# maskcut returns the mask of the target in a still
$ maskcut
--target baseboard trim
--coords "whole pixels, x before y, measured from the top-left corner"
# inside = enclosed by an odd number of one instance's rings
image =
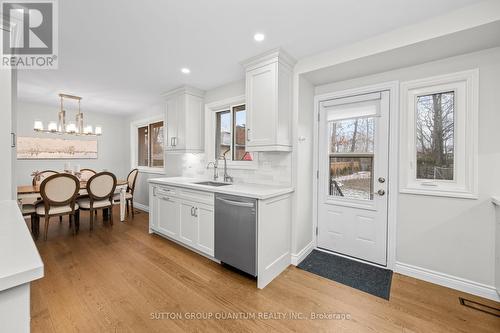
[[[147,206],[143,204],[136,202],[134,202],[134,208],[137,208],[138,209],[149,213],[149,206]]]
[[[292,254],[291,257],[291,264],[295,266],[296,266],[306,258],[312,251],[315,248],[314,243],[312,240],[309,244],[308,244],[296,254]]]
[[[499,302],[500,300],[500,296],[494,287],[480,283],[439,272],[412,265],[399,262],[396,262],[395,267],[395,272],[439,285],[457,290],[478,296]]]

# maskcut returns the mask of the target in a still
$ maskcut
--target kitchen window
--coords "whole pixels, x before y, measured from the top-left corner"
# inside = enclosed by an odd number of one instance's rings
[[[230,169],[241,169],[254,170],[258,168],[258,153],[249,152],[246,150],[247,136],[247,115],[245,101],[245,96],[241,95],[210,103],[205,105],[205,152],[209,162],[217,160],[221,167],[222,154],[226,152],[227,167]]]
[[[401,193],[430,195],[469,198],[477,198],[477,148],[478,140],[477,136],[478,116],[478,70],[473,70],[424,79],[401,83],[401,182]]]
[[[137,167],[139,170],[148,172],[161,173],[164,171],[164,124],[163,120],[153,119],[132,123],[131,129],[131,136],[132,140],[131,144],[132,148],[131,154],[133,163],[132,164],[133,168]]]
[[[222,156],[225,155],[227,160],[234,161],[253,161],[253,155],[246,151],[246,113],[245,104],[231,106],[226,110],[216,111],[215,132],[215,154],[214,158],[222,159]]]

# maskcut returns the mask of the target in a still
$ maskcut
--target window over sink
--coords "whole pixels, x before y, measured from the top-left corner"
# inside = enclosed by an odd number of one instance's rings
[[[222,160],[225,155],[228,168],[247,169],[255,169],[257,166],[257,154],[246,151],[247,135],[247,114],[244,100],[244,96],[241,96],[218,102],[211,103],[206,105],[206,151],[209,161]]]

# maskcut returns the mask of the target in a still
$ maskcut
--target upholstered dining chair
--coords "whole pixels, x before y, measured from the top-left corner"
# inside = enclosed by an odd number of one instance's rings
[[[80,187],[79,180],[73,175],[62,173],[46,177],[40,185],[40,194],[43,201],[36,205],[36,210],[37,218],[44,217],[45,222],[44,233],[44,240],[47,240],[48,229],[50,218],[54,216],[59,216],[68,215],[70,226],[73,219],[75,219],[75,225],[73,229],[74,235],[78,230],[79,220],[75,218],[75,213],[78,209],[78,205],[76,201]]]
[[[80,170],[80,176],[82,181],[88,181],[91,177],[97,173],[97,172],[91,169],[85,168]]]
[[[39,171],[36,175],[35,174],[32,180],[32,185],[35,186],[40,185],[43,181],[45,179],[50,176],[57,174],[59,173],[57,171],[49,170]]]
[[[134,193],[135,186],[138,173],[138,169],[134,169],[129,172],[129,173],[127,177],[127,189],[125,195],[126,202],[127,214],[129,214],[129,205],[132,212],[132,217],[134,217],[133,197]],[[116,193],[114,196],[113,200],[115,201],[119,201],[120,199],[120,193]]]
[[[100,209],[109,209],[109,219],[111,226],[113,223],[113,216],[112,211],[113,201],[113,197],[116,187],[117,180],[115,174],[108,172],[100,172],[90,178],[87,183],[87,188],[88,196],[78,199],[77,202],[81,210],[88,210],[90,213],[90,230],[93,230],[94,216],[94,212]]]

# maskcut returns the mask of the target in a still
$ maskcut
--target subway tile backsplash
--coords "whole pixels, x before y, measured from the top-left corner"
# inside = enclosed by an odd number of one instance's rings
[[[239,183],[246,183],[282,185],[287,186],[291,185],[291,179],[292,175],[291,168],[291,153],[277,152],[259,152],[258,155],[258,169],[228,169],[228,173],[234,178],[234,182]],[[178,155],[170,160],[176,165],[178,162],[179,172],[183,177],[206,178],[211,178],[213,175],[213,168],[207,169],[206,166],[212,160],[207,160],[205,154],[182,154],[182,157]],[[219,179],[222,179],[223,173],[223,163],[219,162]],[[167,168],[169,162],[167,157]]]

